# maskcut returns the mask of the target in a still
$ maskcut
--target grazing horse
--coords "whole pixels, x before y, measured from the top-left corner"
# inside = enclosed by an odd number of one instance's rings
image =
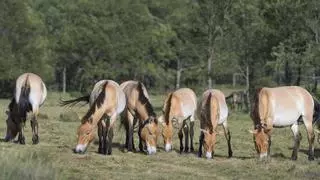
[[[89,102],[90,107],[88,111],[82,119],[81,124],[78,129],[78,142],[75,149],[75,153],[85,153],[88,146],[94,139],[94,131],[98,126],[99,146],[98,153],[111,155],[112,151],[113,127],[117,117],[124,109],[126,105],[126,100],[125,95],[118,84],[111,80],[101,80],[95,84],[90,96],[85,96],[75,99],[67,101],[63,101],[61,105],[66,105],[76,103],[81,101],[85,101]]]
[[[8,117],[7,122],[7,130],[5,140],[6,141],[14,140],[19,131],[18,140],[19,144],[25,144],[25,138],[23,130],[27,117],[28,112],[32,111],[31,125],[32,129],[32,134],[33,134],[32,138],[33,144],[39,144],[38,126],[37,115],[38,117],[40,107],[44,102],[46,98],[47,94],[47,90],[45,85],[41,78],[37,75],[32,73],[23,73],[16,81],[16,85],[14,93],[14,96],[11,101],[8,107],[10,109],[6,111]]]
[[[163,122],[163,131],[162,133],[164,141],[165,147],[165,151],[169,152],[172,148],[173,125],[179,130],[178,134],[180,141],[180,152],[181,154],[184,148],[185,153],[189,151],[188,138],[189,140],[188,134],[190,129],[190,151],[194,151],[193,145],[194,127],[195,115],[197,106],[197,102],[195,93],[191,89],[187,88],[182,88],[170,93],[169,93],[164,102],[163,109],[163,115],[159,117],[159,122]],[[185,149],[183,146],[183,131],[185,135]],[[189,128],[188,121],[190,121],[190,126]]]
[[[159,133],[158,124],[155,113],[149,99],[149,96],[145,87],[141,82],[135,81],[125,81],[120,86],[126,96],[126,103],[127,105],[124,112],[122,114],[122,123],[124,123],[126,130],[126,140],[125,145],[129,152],[134,149],[134,142],[133,137],[134,127],[138,119],[139,131],[138,129],[139,141],[139,148],[142,153],[143,149],[143,142],[146,147],[148,154],[152,154],[156,153],[157,140]]]
[[[241,110],[243,109],[243,105],[245,105],[245,103],[246,93],[243,91],[235,91],[237,92],[233,92],[228,96],[226,97],[226,101],[227,100],[230,105],[231,103],[231,109],[240,111]]]
[[[216,140],[216,135],[218,134],[217,127],[218,125],[222,125],[223,127],[228,146],[228,153],[229,157],[232,157],[231,141],[231,137],[230,132],[227,126],[228,108],[226,103],[224,94],[219,90],[211,89],[203,92],[201,103],[199,104],[198,113],[200,121],[201,127],[201,131],[199,147],[199,152],[198,156],[201,157],[202,155],[202,145],[206,154],[206,158],[211,159],[214,152]]]
[[[269,88],[260,88],[255,95],[255,102],[251,116],[254,123],[254,130],[249,132],[254,134],[255,147],[261,159],[270,155],[271,135],[271,131],[273,127],[280,127],[291,126],[294,138],[294,145],[291,160],[297,160],[297,153],[300,145],[301,135],[299,131],[298,125],[301,119],[305,126],[307,131],[309,146],[309,153],[308,160],[314,160],[314,142],[315,136],[313,130],[313,124],[316,120],[314,115],[320,113],[316,108],[317,106],[313,98],[308,91],[303,88],[295,86],[283,86],[285,87]]]

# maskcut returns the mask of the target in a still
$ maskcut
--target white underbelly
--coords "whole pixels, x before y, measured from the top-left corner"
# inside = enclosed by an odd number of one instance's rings
[[[289,126],[297,122],[297,121],[301,115],[301,113],[296,112],[292,112],[288,111],[286,112],[276,113],[276,114],[273,120],[273,126],[277,127],[277,126],[281,127],[282,126]]]

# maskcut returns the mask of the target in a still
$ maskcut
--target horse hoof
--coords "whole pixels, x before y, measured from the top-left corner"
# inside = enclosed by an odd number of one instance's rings
[[[25,139],[20,139],[19,142],[20,144],[25,145]]]
[[[314,156],[309,156],[308,159],[309,161],[313,161],[314,160]]]
[[[39,137],[37,136],[33,137],[32,140],[34,145],[39,143]]]
[[[190,149],[190,152],[194,152],[194,148],[192,146]]]

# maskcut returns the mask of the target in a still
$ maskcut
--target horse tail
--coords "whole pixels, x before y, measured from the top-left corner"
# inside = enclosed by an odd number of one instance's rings
[[[20,116],[23,120],[24,123],[26,121],[27,113],[32,110],[32,107],[29,101],[30,89],[29,76],[27,76],[20,90],[20,94],[18,102],[17,101],[18,107],[18,111]]]
[[[62,100],[60,97],[59,105],[62,106],[67,106],[72,107],[76,105],[81,102],[85,102],[85,104],[88,104],[90,99],[90,95],[85,95],[87,96],[83,96],[75,99],[67,100]]]
[[[313,120],[313,124],[320,120],[320,102],[314,97],[313,96],[314,104],[314,109]],[[318,123],[320,123],[319,121]]]
[[[169,120],[170,116],[169,118],[170,114],[171,104],[173,93],[171,92],[168,96],[168,98],[166,102],[165,103],[164,112],[165,122],[168,126],[169,121],[171,120]]]

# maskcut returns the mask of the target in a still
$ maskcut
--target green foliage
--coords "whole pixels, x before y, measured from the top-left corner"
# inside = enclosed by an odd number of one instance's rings
[[[217,84],[231,84],[234,72],[245,78],[245,69],[249,66],[251,89],[259,84],[264,85],[268,84],[254,83],[266,78],[278,85],[285,84],[314,84],[312,80],[307,80],[311,75],[320,76],[319,63],[319,49],[320,33],[319,14],[320,4],[317,0],[303,1],[290,0],[276,1],[245,0],[241,1],[201,0],[197,1],[189,0],[164,1],[150,0],[113,0],[109,1],[99,0],[90,1],[84,0],[31,0],[27,1],[17,0],[5,0],[0,2],[0,67],[1,73],[0,77],[1,95],[11,91],[14,79],[23,72],[30,71],[40,74],[51,89],[62,87],[62,71],[66,67],[67,85],[67,91],[89,92],[95,81],[102,79],[113,79],[119,82],[130,79],[142,80],[147,86],[162,91],[173,89],[175,85],[177,69],[181,70],[181,86],[206,87],[208,75],[212,77]],[[213,57],[211,74],[207,74],[208,58]]]

